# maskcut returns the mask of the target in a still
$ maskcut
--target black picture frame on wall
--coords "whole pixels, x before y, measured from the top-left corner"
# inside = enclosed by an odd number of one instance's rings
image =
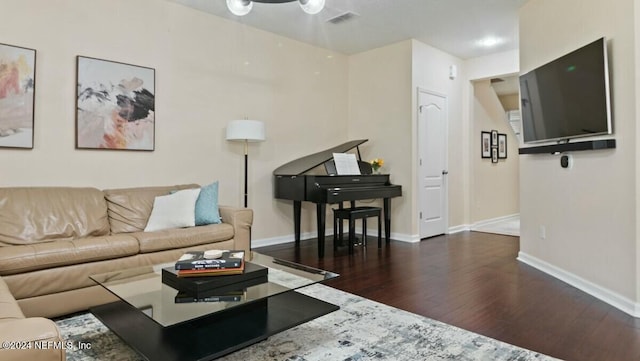
[[[490,132],[482,131],[481,134],[481,158],[485,159],[491,158],[491,134]]]
[[[498,163],[498,148],[496,147],[492,147],[491,150],[492,157],[491,158],[491,162],[494,163]]]
[[[498,148],[497,146],[498,152],[498,159],[507,159],[507,135],[505,134],[499,133],[498,136]]]
[[[493,147],[497,147],[498,145],[498,131],[496,130],[492,130],[491,133],[491,146]]]

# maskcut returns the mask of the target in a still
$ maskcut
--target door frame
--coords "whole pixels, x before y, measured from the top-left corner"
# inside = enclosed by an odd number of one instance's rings
[[[416,206],[417,210],[416,215],[417,219],[419,239],[425,238],[422,233],[421,218],[421,206],[419,203],[422,197],[421,176],[420,167],[421,143],[421,131],[420,118],[421,114],[420,110],[421,106],[420,100],[421,94],[427,94],[442,97],[445,103],[445,114],[446,118],[444,130],[445,134],[444,145],[444,162],[445,170],[449,170],[449,152],[448,148],[449,142],[449,108],[448,110],[449,100],[446,94],[426,89],[421,87],[417,87],[416,94],[416,136],[415,136],[417,155],[416,160],[416,182],[418,190]],[[444,234],[449,234],[449,199],[448,195],[449,185],[449,173],[443,179],[444,198],[443,215],[445,226]]]

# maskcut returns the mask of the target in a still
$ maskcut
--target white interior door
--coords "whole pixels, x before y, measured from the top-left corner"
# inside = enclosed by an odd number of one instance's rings
[[[445,96],[425,91],[418,90],[418,118],[419,184],[419,197],[420,237],[424,238],[446,233],[448,225],[447,216],[448,201],[447,196],[447,110],[447,100]]]

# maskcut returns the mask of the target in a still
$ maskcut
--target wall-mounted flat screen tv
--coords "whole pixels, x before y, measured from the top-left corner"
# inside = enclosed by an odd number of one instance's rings
[[[548,141],[567,141],[572,138],[607,134],[612,134],[612,122],[609,85],[609,76],[606,43],[606,38],[601,38],[574,51],[524,74],[519,77],[521,98],[522,129],[524,142],[529,143]]]

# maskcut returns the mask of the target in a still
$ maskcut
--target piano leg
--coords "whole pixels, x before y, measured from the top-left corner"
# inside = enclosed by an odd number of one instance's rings
[[[338,238],[339,244],[342,245],[343,239],[343,222],[341,221],[339,221]],[[343,202],[340,202],[339,205],[339,209],[343,209]]]
[[[294,201],[294,208],[293,206],[294,212],[294,232],[295,246],[299,248],[300,242],[300,235],[301,225],[300,227],[301,219],[301,201]]]
[[[384,198],[383,205],[384,214],[385,230],[385,241],[388,245],[390,242],[390,233],[391,220],[390,207],[391,199],[389,198]]]
[[[317,203],[317,223],[318,245],[318,258],[324,258],[325,238],[326,211],[326,203]]]

